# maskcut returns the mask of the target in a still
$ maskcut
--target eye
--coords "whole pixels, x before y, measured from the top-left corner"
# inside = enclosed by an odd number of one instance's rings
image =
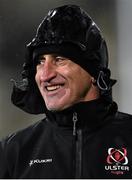
[[[55,60],[56,58],[56,64],[58,65],[62,65],[66,63],[68,59],[66,57],[60,56],[56,56]]]
[[[44,56],[40,56],[39,58],[38,56],[37,64],[39,65],[40,64],[44,64],[46,59],[45,58]]]

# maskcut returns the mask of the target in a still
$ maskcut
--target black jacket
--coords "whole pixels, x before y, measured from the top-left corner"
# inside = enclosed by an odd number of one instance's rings
[[[124,113],[117,112],[117,107],[116,103],[109,104],[100,99],[89,102],[81,103],[61,112],[55,113],[47,112],[46,118],[29,127],[13,134],[0,142],[0,178],[44,178],[42,179],[49,178],[85,178],[89,179],[98,178],[119,178],[132,179],[132,116]]]

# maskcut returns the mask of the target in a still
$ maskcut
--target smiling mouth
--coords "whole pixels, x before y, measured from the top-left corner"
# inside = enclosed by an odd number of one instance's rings
[[[46,90],[49,92],[57,90],[61,88],[63,86],[61,85],[49,85],[51,86],[46,86]]]

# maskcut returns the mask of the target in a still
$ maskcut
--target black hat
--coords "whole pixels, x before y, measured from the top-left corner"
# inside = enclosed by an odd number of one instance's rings
[[[17,106],[27,112],[35,114],[44,113],[46,108],[35,81],[36,65],[36,60],[38,55],[46,53],[56,53],[64,56],[69,58],[78,64],[94,77],[97,81],[98,86],[102,92],[110,92],[110,90],[115,81],[110,79],[110,71],[108,68],[108,53],[106,43],[99,29],[95,23],[87,13],[83,9],[78,6],[74,5],[66,5],[50,10],[47,15],[39,26],[35,37],[27,46],[26,62],[24,63],[22,77],[22,83],[16,83],[13,89],[12,98],[12,102]]]

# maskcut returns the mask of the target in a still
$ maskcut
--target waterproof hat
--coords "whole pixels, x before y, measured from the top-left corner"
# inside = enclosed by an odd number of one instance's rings
[[[38,56],[42,54],[55,53],[62,55],[69,58],[86,70],[92,76],[96,79],[98,87],[101,89],[102,95],[111,93],[111,88],[115,81],[115,80],[110,79],[110,71],[108,68],[108,55],[106,43],[102,36],[99,28],[87,13],[83,9],[78,6],[74,5],[66,5],[50,10],[47,15],[38,27],[36,35],[34,39],[27,45],[26,60],[23,66],[22,78],[22,82],[15,82],[13,89],[12,98],[12,102],[17,106],[25,111],[29,113],[35,114],[44,113],[46,107],[43,99],[38,89],[37,85],[35,81],[36,67]]]

